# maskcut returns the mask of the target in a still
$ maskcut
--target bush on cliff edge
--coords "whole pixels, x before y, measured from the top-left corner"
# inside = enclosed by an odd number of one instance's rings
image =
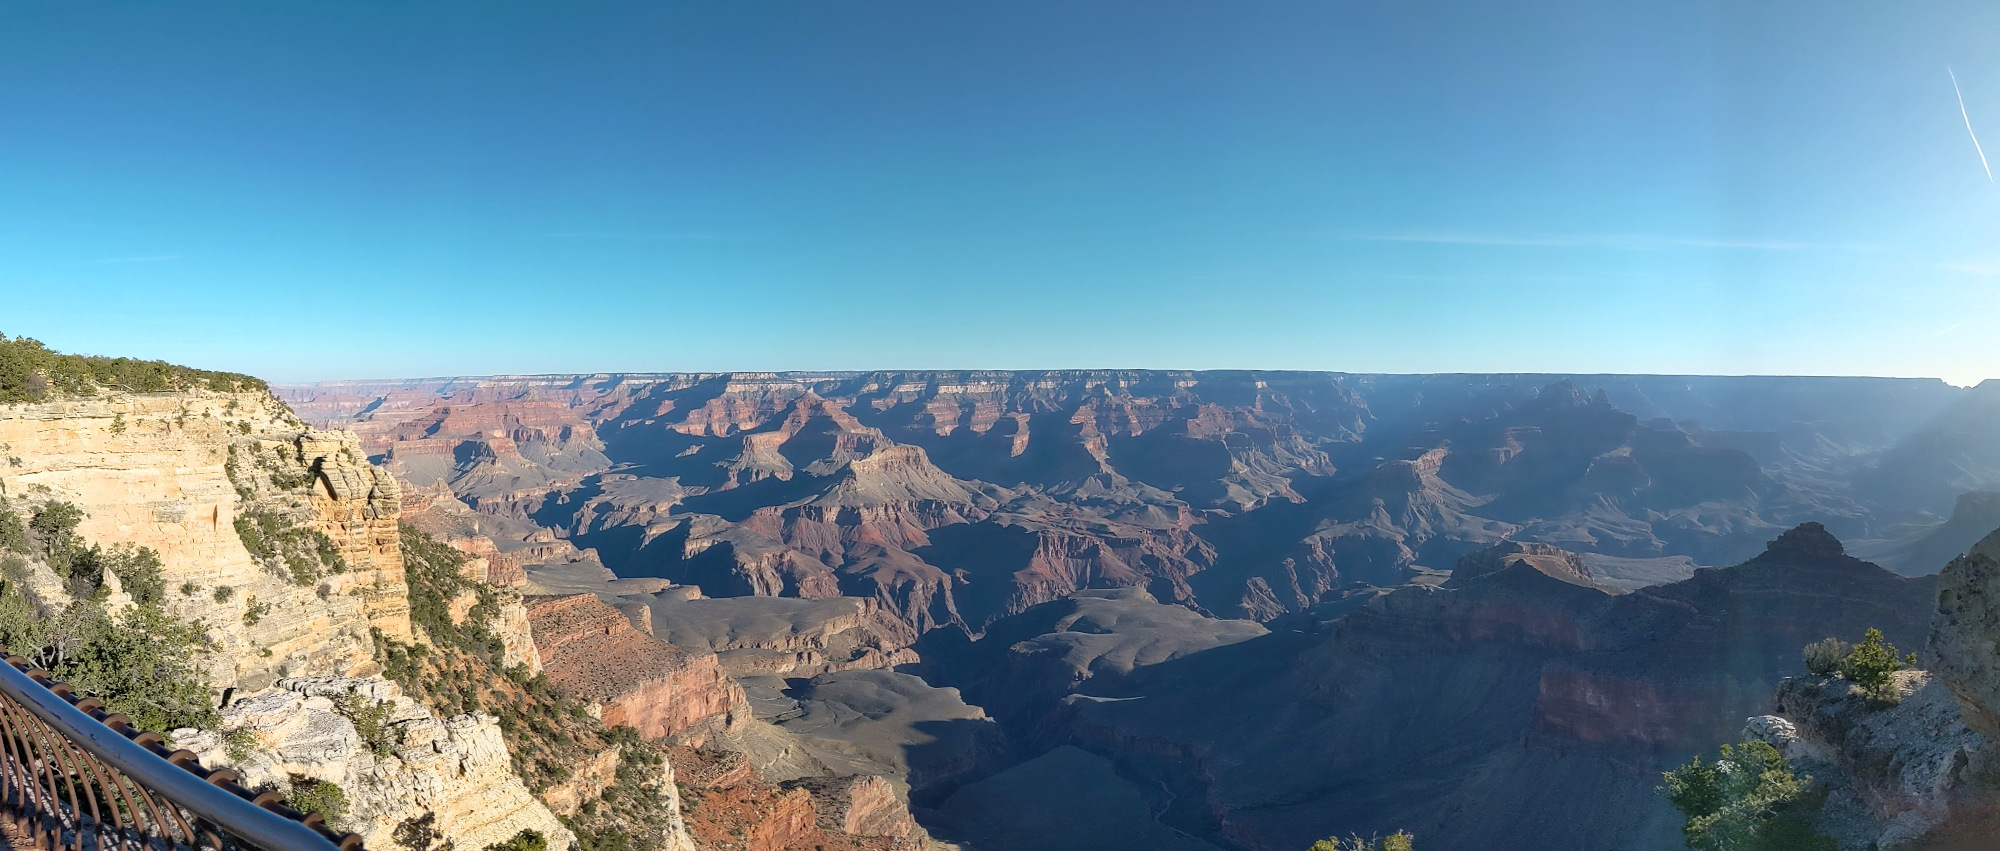
[[[1812,806],[1808,792],[1812,778],[1796,776],[1778,750],[1766,742],[1751,740],[1738,745],[1723,745],[1713,763],[1696,754],[1689,763],[1665,773],[1663,791],[1674,806],[1688,818],[1684,830],[1687,846],[1702,851],[1836,851],[1837,843],[1816,831],[1807,819]]]
[[[246,375],[197,369],[156,361],[64,354],[54,351],[33,338],[0,336],[0,403],[39,402],[53,396],[92,396],[105,389],[139,393],[199,389],[227,392],[267,390],[265,382]]]

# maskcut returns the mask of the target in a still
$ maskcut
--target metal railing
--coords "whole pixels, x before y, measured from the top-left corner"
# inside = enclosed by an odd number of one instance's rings
[[[184,849],[248,849],[260,851],[361,851],[361,837],[329,831],[321,814],[303,814],[286,805],[277,791],[254,792],[238,784],[235,771],[205,769],[192,751],[171,749],[159,733],[137,730],[126,716],[110,713],[96,698],[82,697],[18,655],[8,655],[0,666],[0,819],[10,824],[12,839],[36,848],[81,851],[180,851]]]

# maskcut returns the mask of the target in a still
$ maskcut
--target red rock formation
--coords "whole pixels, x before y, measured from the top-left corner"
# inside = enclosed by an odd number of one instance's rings
[[[590,594],[573,596],[532,598],[528,608],[531,628],[543,662],[543,673],[553,682],[599,705],[606,725],[633,727],[644,738],[657,741],[690,734],[696,737],[749,715],[743,691],[722,671],[713,653],[689,653],[635,629],[624,614]]]

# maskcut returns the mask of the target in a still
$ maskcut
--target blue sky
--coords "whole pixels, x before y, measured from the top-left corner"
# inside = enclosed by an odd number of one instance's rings
[[[33,335],[63,350],[156,357],[289,379],[608,370],[1128,367],[1919,375],[1967,383],[2000,374],[2000,194],[1982,167],[1946,74],[1955,69],[1974,129],[2000,154],[2000,3],[1219,2],[250,3],[0,4],[0,333]]]

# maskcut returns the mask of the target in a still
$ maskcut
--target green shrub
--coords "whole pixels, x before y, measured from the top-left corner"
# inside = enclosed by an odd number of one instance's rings
[[[16,589],[0,593],[0,644],[26,656],[78,690],[98,696],[117,711],[129,715],[141,729],[163,731],[183,727],[212,727],[218,717],[199,663],[209,646],[203,624],[178,620],[151,604],[134,606],[114,616],[106,612],[94,598],[78,598],[56,617],[43,618]]]
[[[540,832],[527,828],[505,842],[489,844],[484,851],[546,851],[548,847],[547,839]]]
[[[1847,656],[1850,646],[1836,638],[1829,637],[1818,642],[1806,645],[1802,652],[1805,667],[1812,674],[1823,677],[1831,676],[1837,673],[1842,659]]]
[[[118,577],[126,593],[140,604],[156,604],[164,601],[166,594],[165,582],[163,576],[163,563],[158,553],[150,548],[123,545],[113,548],[104,558],[105,567]]]
[[[1715,762],[1705,762],[1699,754],[1688,763],[1663,775],[1663,791],[1671,803],[1687,817],[1684,833],[1688,847],[1702,851],[1836,851],[1837,843],[1814,830],[1807,819],[1813,804],[1806,793],[1812,778],[1796,776],[1781,754],[1766,742],[1751,740],[1735,746],[1723,745]]]
[[[32,545],[28,535],[27,526],[12,508],[4,497],[0,497],[0,551],[27,554],[32,552]]]
[[[0,403],[39,401],[54,396],[93,396],[106,389],[133,392],[159,392],[194,389],[233,392],[268,390],[266,383],[246,375],[194,369],[156,361],[60,354],[31,338],[0,335]]]
[[[271,604],[260,601],[255,595],[247,597],[246,608],[242,621],[245,626],[255,626],[260,622],[263,616],[269,614],[272,609]]]
[[[392,832],[392,840],[407,851],[450,851],[452,844],[437,827],[435,813],[427,812],[419,816],[415,816],[405,820],[397,825]]]
[[[216,603],[225,603],[234,597],[234,588],[227,586],[216,586],[213,592],[213,598]]]
[[[328,822],[336,822],[345,815],[348,809],[348,800],[343,789],[335,783],[312,779],[294,781],[288,802],[293,808],[306,813],[319,812]]]
[[[240,765],[248,761],[254,754],[257,747],[257,742],[252,733],[247,728],[237,728],[222,732],[225,753],[234,764]]]

